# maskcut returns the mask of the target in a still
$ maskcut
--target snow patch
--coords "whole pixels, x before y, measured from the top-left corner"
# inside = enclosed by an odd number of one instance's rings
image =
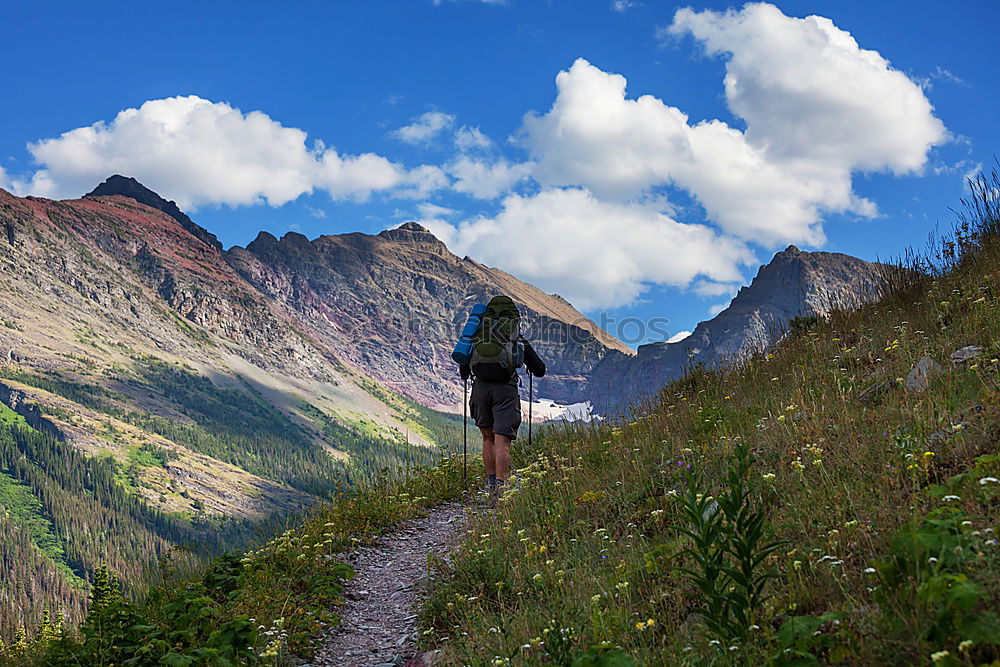
[[[589,421],[598,416],[593,413],[593,405],[588,401],[565,405],[558,404],[550,399],[541,398],[531,404],[533,422],[556,421]],[[523,417],[527,420],[529,402],[522,399],[521,404]]]

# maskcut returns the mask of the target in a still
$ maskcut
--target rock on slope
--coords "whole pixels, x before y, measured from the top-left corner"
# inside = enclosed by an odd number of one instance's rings
[[[657,343],[641,346],[634,357],[610,353],[596,368],[590,378],[590,388],[597,404],[606,410],[622,406],[655,392],[697,363],[710,367],[739,361],[771,344],[782,335],[791,319],[800,316],[823,316],[835,308],[855,308],[878,295],[881,282],[879,265],[839,253],[805,252],[791,245],[760,268],[750,285],[742,288],[727,308],[712,319],[698,324],[691,336],[675,343]]]
[[[407,223],[398,228],[371,235],[356,233],[320,237],[311,241],[299,233],[287,233],[280,240],[263,231],[247,248],[235,247],[227,251],[227,259],[249,283],[296,314],[298,321],[338,354],[383,383],[431,406],[454,407],[460,399],[456,370],[449,353],[471,305],[501,293],[510,295],[521,307],[525,333],[550,367],[545,382],[546,397],[569,402],[582,400],[586,393],[586,377],[610,350],[626,357],[632,351],[556,295],[549,295],[501,271],[452,254],[441,241],[418,223]]]

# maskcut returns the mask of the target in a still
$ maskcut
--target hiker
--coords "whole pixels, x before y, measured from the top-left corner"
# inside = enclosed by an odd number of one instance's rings
[[[543,377],[546,371],[545,365],[529,343],[520,333],[520,315],[514,302],[508,296],[495,296],[488,302],[475,338],[469,362],[459,366],[463,382],[473,377],[472,392],[469,401],[469,410],[483,437],[483,461],[488,479],[489,501],[491,507],[496,505],[508,480],[510,443],[516,439],[521,420],[518,368],[523,364],[532,376]]]

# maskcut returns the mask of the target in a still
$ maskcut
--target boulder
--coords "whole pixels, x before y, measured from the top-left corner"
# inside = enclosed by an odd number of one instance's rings
[[[950,358],[952,365],[959,365],[974,358],[983,352],[981,346],[970,345],[958,349],[951,354]]]
[[[890,380],[883,380],[877,382],[858,394],[858,400],[863,403],[870,404],[876,403],[881,396],[893,388],[896,383]]]
[[[924,356],[910,371],[904,381],[904,385],[907,390],[913,392],[921,392],[926,391],[930,383],[931,379],[941,374],[945,370],[942,366],[928,356]]]

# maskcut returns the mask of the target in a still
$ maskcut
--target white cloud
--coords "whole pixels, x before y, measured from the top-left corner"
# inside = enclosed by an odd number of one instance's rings
[[[699,275],[722,283],[742,280],[738,266],[753,263],[753,254],[740,242],[720,235],[704,225],[682,224],[644,205],[601,201],[585,189],[547,189],[533,196],[509,195],[503,200],[500,212],[493,218],[475,218],[455,227],[441,220],[420,221],[459,254],[466,254],[510,272],[548,292],[557,292],[582,309],[623,305],[634,301],[652,282],[684,286]]]
[[[501,158],[491,162],[462,155],[451,162],[446,168],[447,172],[456,179],[452,186],[454,190],[482,199],[493,199],[511,190],[513,186],[530,176],[533,165],[526,163],[510,163]]]
[[[422,218],[443,218],[453,215],[457,212],[453,209],[428,202],[424,202],[417,205],[417,208]]]
[[[942,80],[961,86],[969,85],[964,80],[949,70],[938,65],[935,69],[929,76],[930,79]]]
[[[28,148],[40,168],[27,178],[13,180],[15,192],[59,198],[80,196],[114,172],[133,176],[186,209],[209,203],[235,205],[265,203],[276,207],[319,188],[327,191],[332,197],[364,200],[374,192],[409,186],[428,180],[424,167],[411,171],[377,154],[343,155],[319,142],[309,149],[304,130],[284,126],[259,111],[244,113],[226,103],[208,101],[194,95],[146,101],[141,107],[122,110],[110,123],[99,122],[30,144]]]
[[[526,115],[521,139],[538,163],[533,174],[543,186],[585,186],[603,199],[626,201],[641,198],[659,186],[672,185],[688,191],[703,205],[709,218],[726,232],[770,246],[791,242],[820,246],[825,240],[821,225],[823,213],[848,211],[869,217],[877,214],[877,206],[853,193],[851,179],[854,171],[918,172],[924,165],[929,148],[946,140],[945,131],[919,86],[891,67],[877,52],[860,49],[852,37],[823,17],[789,18],[769,4],[749,4],[740,12],[715,13],[679,10],[667,33],[695,35],[710,54],[727,55],[726,98],[732,112],[746,121],[746,132],[717,119],[692,124],[684,112],[651,95],[627,98],[625,77],[602,71],[581,58],[557,76],[557,97],[548,113]]]
[[[691,289],[698,295],[707,297],[712,296],[716,297],[724,295],[730,296],[734,295],[740,289],[741,283],[723,283],[704,280],[698,280],[692,285]]]
[[[731,301],[727,301],[722,303],[716,304],[710,307],[708,311],[710,317],[714,317],[720,313],[724,310],[730,305]]]
[[[463,126],[456,131],[455,136],[455,144],[458,149],[463,152],[467,152],[475,150],[482,150],[491,148],[493,144],[492,140],[480,131],[478,127]]]
[[[620,13],[623,13],[634,7],[638,6],[640,3],[633,0],[614,0],[611,5],[613,10]]]
[[[669,338],[666,342],[669,343],[674,343],[679,342],[690,336],[693,333],[690,331],[680,331],[675,334]]]
[[[313,217],[319,219],[323,219],[327,217],[326,211],[320,208],[307,205],[304,206],[305,210]]]
[[[407,172],[401,179],[398,187],[391,192],[394,197],[413,199],[423,199],[433,192],[448,187],[450,180],[442,169],[433,165],[422,165]]]
[[[429,111],[421,115],[410,124],[402,127],[393,132],[393,136],[404,142],[412,144],[423,144],[428,143],[439,134],[451,128],[456,116],[438,111]]]
[[[726,12],[679,10],[670,29],[676,34],[690,33],[703,43],[708,54],[727,56],[726,95],[731,110],[747,122],[749,144],[766,148],[771,157],[792,160],[811,159],[849,169],[888,170],[898,175],[922,169],[930,147],[946,139],[944,126],[933,114],[933,108],[920,87],[875,51],[861,48],[853,37],[825,17],[811,16],[801,19],[789,17],[769,3],[748,4],[741,12]]]
[[[8,177],[3,167],[0,165],[0,189],[10,190],[12,187],[8,179]]]

